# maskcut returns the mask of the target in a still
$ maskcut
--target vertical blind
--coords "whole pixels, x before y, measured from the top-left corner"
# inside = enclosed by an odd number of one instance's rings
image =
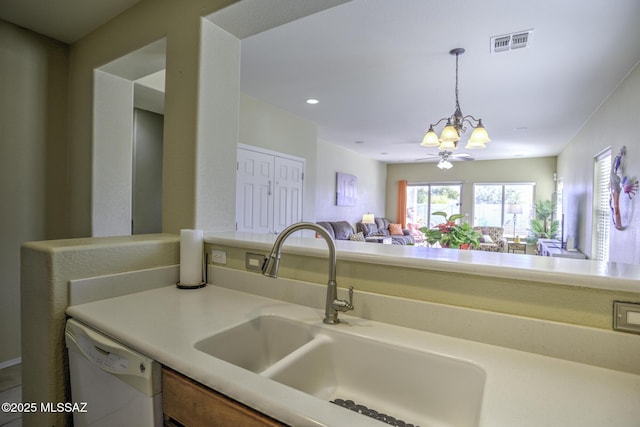
[[[611,219],[609,198],[610,190],[611,156],[611,150],[609,149],[595,157],[594,172],[594,209],[592,239],[592,258],[596,260],[605,261],[609,261],[609,236]]]

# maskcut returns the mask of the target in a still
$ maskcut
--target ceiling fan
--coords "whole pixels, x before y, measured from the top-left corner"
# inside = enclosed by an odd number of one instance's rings
[[[416,161],[423,161],[435,159],[439,159],[437,167],[441,169],[449,169],[453,166],[451,161],[456,161],[460,160],[465,161],[470,161],[475,159],[470,155],[465,153],[455,154],[447,150],[443,150],[445,151],[440,151],[436,156],[435,154],[424,158],[416,159]]]
[[[427,157],[416,159],[416,161],[423,161],[434,160],[438,159],[441,161],[456,161],[460,160],[465,161],[470,161],[475,159],[472,156],[466,153],[453,154],[451,151],[445,150],[441,151],[437,154],[430,155]]]

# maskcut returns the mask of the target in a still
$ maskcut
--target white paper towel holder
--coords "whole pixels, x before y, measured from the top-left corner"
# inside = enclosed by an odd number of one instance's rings
[[[184,284],[179,281],[175,283],[178,289],[199,289],[205,287],[207,282],[206,279],[198,284]],[[208,258],[206,254],[205,255],[203,261],[203,277],[206,277],[206,267],[208,263]]]
[[[199,282],[195,282],[197,280],[197,275],[191,274],[188,275],[191,280],[194,280],[195,283],[182,283],[183,275],[180,275],[180,280],[176,284],[177,289],[199,289],[205,287],[207,282],[207,277],[206,275],[207,271],[206,267],[208,262],[208,256],[204,250],[203,253],[199,256],[200,272]],[[191,245],[195,242],[185,239],[185,235],[188,238],[192,238],[191,232],[199,232],[199,236],[196,242],[197,245],[202,245],[202,232],[199,230],[181,230],[180,248],[181,252],[180,267],[183,268],[182,250],[184,250],[183,245]],[[190,263],[197,262],[197,258],[190,261]]]
[[[179,282],[176,283],[177,288],[180,289],[198,289],[202,288],[206,286],[206,281],[205,283],[204,281],[199,284],[183,284]]]

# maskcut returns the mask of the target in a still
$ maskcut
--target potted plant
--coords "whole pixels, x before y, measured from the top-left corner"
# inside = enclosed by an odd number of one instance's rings
[[[474,230],[468,222],[458,221],[463,218],[463,214],[453,214],[447,218],[446,212],[439,211],[431,214],[444,217],[444,222],[432,228],[423,227],[419,229],[425,234],[427,242],[432,245],[437,242],[443,247],[463,249],[470,249],[478,246],[481,235],[478,231]]]
[[[558,232],[559,226],[559,220],[551,220],[555,211],[555,203],[551,200],[540,200],[536,202],[536,217],[530,221],[530,229],[531,235],[529,240],[533,242],[537,241],[540,238],[555,238]]]

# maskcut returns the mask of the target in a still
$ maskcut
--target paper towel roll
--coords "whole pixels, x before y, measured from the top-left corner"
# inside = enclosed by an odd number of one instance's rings
[[[182,229],[180,232],[180,281],[179,285],[184,286],[200,286],[203,279],[202,273],[203,267],[203,230]]]

